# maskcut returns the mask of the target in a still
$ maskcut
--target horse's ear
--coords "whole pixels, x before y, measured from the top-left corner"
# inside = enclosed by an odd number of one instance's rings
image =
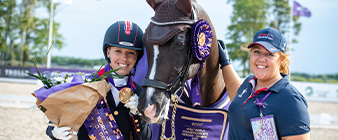
[[[177,0],[177,7],[186,14],[190,14],[192,11],[192,4],[191,0]]]
[[[164,0],[146,0],[149,5],[153,8],[154,11],[160,3],[161,4]]]

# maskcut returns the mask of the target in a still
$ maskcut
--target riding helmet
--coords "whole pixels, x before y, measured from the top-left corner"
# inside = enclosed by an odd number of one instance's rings
[[[129,49],[137,50],[139,51],[138,55],[137,60],[134,67],[136,67],[136,66],[138,62],[142,57],[144,53],[143,50],[144,47],[142,41],[143,36],[143,32],[142,30],[137,24],[130,21],[118,21],[114,23],[107,29],[107,30],[104,37],[103,46],[103,51],[105,58],[106,59],[108,63],[110,63],[110,59],[108,57],[106,52],[107,48],[111,46],[124,48]]]

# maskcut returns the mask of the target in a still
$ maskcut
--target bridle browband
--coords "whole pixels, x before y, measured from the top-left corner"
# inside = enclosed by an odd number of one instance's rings
[[[166,26],[170,25],[183,24],[193,25],[194,24],[198,21],[196,13],[193,7],[192,10],[192,14],[190,18],[191,19],[183,20],[179,20],[167,21],[163,22],[157,21],[152,17],[151,18],[151,23],[152,23],[158,26]]]
[[[149,79],[143,79],[142,82],[142,87],[151,87],[159,89],[165,90],[168,92],[170,99],[171,97],[171,95],[176,93],[177,91],[176,89],[176,92],[171,92],[173,86],[178,80],[182,80],[178,89],[183,89],[184,86],[187,79],[189,68],[190,63],[191,65],[192,55],[191,46],[189,46],[188,55],[183,66],[183,67],[179,73],[179,75],[169,84],[160,81]],[[193,24],[197,22],[197,17],[194,9],[192,7],[192,12],[191,19],[189,20],[176,20],[172,21],[162,22],[155,21],[153,17],[151,18],[151,22],[156,25],[159,26],[166,26],[180,24],[187,24],[192,26]]]

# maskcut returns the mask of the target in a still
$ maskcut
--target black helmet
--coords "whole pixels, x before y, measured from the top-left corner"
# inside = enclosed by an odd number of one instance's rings
[[[120,47],[129,49],[138,50],[139,51],[137,59],[134,67],[136,67],[136,66],[138,62],[142,57],[144,53],[143,50],[143,45],[142,40],[143,36],[143,32],[142,30],[137,24],[130,21],[118,21],[114,23],[107,29],[107,30],[104,37],[103,46],[103,51],[105,58],[109,64],[110,60],[107,56],[107,55],[106,51],[109,46]]]

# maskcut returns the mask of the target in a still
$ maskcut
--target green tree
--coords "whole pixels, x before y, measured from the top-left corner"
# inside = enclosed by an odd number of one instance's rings
[[[40,18],[36,16],[35,11],[38,8],[46,8],[49,12],[51,0],[0,0],[0,61],[2,65],[25,65],[25,62],[29,61],[29,58],[32,57],[36,58],[40,61],[37,62],[43,63],[43,59],[46,55],[48,50],[48,46],[49,18]],[[63,39],[62,35],[58,31],[59,25],[60,24],[54,21],[53,32],[53,47],[59,49],[63,48]],[[59,5],[56,3],[54,9]],[[11,63],[4,63],[9,61]]]
[[[3,0],[5,1],[0,1],[0,24],[0,34],[1,32],[0,41],[0,47],[1,57],[0,57],[2,61],[0,62],[4,63],[11,58],[11,53],[13,56],[14,49],[15,31],[14,32],[15,27],[12,26],[12,23],[17,15],[15,12],[16,5],[16,1],[10,0]]]
[[[29,60],[27,55],[29,51],[29,44],[31,41],[32,32],[33,34],[34,32],[36,27],[35,24],[35,18],[34,14],[36,7],[36,0],[22,0],[22,1],[19,7],[19,16],[18,20],[20,24],[17,24],[17,25],[19,29],[20,40],[19,55],[19,65],[23,65],[25,61]]]
[[[247,46],[251,41],[257,31],[265,27],[266,27],[267,23],[266,10],[269,6],[266,0],[228,0],[228,3],[233,3],[233,14],[231,18],[231,24],[228,28],[229,32],[227,34],[232,42],[226,45],[228,49],[231,59],[240,61],[241,65],[243,68],[243,77],[250,73],[249,60],[249,52],[245,51]]]

